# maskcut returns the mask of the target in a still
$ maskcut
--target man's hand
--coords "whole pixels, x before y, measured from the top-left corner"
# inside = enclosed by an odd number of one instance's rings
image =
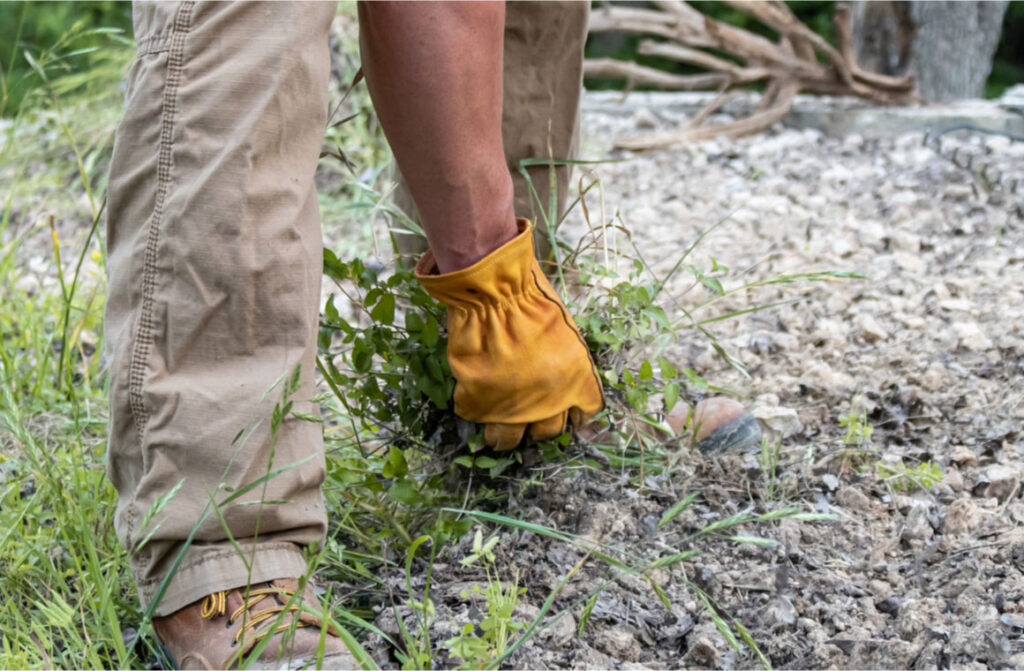
[[[530,222],[522,218],[518,221],[519,235],[467,269],[439,275],[433,253],[428,251],[417,265],[416,276],[430,295],[448,306],[448,358],[455,380],[455,412],[464,419],[485,424],[486,443],[501,451],[517,447],[526,431],[536,441],[561,434],[569,420],[578,427],[603,408],[603,396],[597,372],[579,330],[535,260]]]

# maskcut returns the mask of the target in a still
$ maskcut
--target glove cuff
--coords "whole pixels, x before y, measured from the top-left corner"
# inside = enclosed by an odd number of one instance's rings
[[[524,218],[517,218],[519,232],[514,238],[471,266],[447,274],[439,274],[433,253],[429,250],[422,256],[415,268],[415,277],[432,297],[446,305],[464,307],[482,307],[505,303],[535,287],[535,280],[532,272],[537,265],[535,258],[531,222]]]

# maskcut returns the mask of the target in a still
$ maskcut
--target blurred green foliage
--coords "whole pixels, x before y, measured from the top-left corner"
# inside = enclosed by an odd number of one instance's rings
[[[96,1],[68,2],[41,1],[27,2],[0,2],[0,116],[15,116],[27,91],[39,84],[29,59],[54,46],[78,23],[78,34],[93,28],[114,28],[122,30],[125,36],[131,36],[131,3],[109,0]],[[97,33],[83,37],[74,44],[76,50],[104,47],[110,44],[110,34]],[[77,58],[66,67],[81,70],[88,69],[92,59]]]
[[[1000,43],[995,55],[992,72],[986,84],[985,96],[991,98],[1000,96],[1007,87],[1024,82],[1024,1],[1015,0],[1010,2],[1004,17],[1003,30]]]

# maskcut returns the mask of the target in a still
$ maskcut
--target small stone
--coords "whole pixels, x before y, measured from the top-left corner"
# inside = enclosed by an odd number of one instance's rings
[[[690,415],[690,409],[688,405],[680,402],[675,405],[666,415],[665,421],[671,429],[675,435],[683,435],[686,431],[687,421]]]
[[[1008,504],[1007,509],[1007,513],[1010,519],[1020,525],[1024,525],[1024,502],[1019,501]]]
[[[871,501],[865,494],[855,487],[848,486],[843,488],[837,493],[836,498],[837,502],[842,506],[846,508],[865,512],[870,510],[871,506]]]
[[[610,656],[620,660],[629,661],[637,661],[640,654],[640,647],[636,639],[630,631],[623,627],[610,627],[600,631],[595,637],[595,646],[601,651]]]
[[[893,258],[900,269],[916,274],[920,274],[924,271],[926,266],[925,261],[919,253],[913,253],[902,251],[894,251]]]
[[[960,298],[949,298],[939,301],[939,307],[944,310],[954,312],[958,312],[973,313],[977,311],[977,305],[973,302],[969,300]]]
[[[974,191],[970,184],[949,184],[944,190],[944,198],[955,201],[964,201],[972,197],[974,193]]]
[[[917,505],[911,507],[907,515],[901,535],[901,539],[905,541],[926,541],[932,538],[934,531],[928,519],[927,511],[927,507],[923,505]]]
[[[776,626],[791,626],[796,622],[797,616],[796,610],[790,600],[784,596],[780,595],[773,600],[767,609],[766,616],[767,621]]]
[[[889,334],[878,322],[872,315],[865,313],[859,313],[854,320],[854,325],[858,334],[868,343],[873,343],[887,339]]]
[[[825,486],[830,492],[834,491],[838,488],[839,482],[838,478],[834,475],[830,473],[827,473],[822,476],[822,481]]]
[[[650,129],[655,128],[658,124],[658,119],[652,111],[649,108],[643,107],[638,109],[633,116],[633,122],[637,129]]]
[[[934,392],[941,390],[949,384],[952,378],[951,374],[949,373],[944,365],[938,362],[932,362],[925,371],[922,377],[921,384],[927,391]]]
[[[855,149],[861,148],[864,144],[864,139],[862,135],[855,133],[853,133],[846,136],[843,140],[843,145],[848,148]]]
[[[829,393],[839,393],[845,390],[852,390],[856,385],[854,378],[847,373],[835,370],[823,361],[815,361],[810,364],[801,378],[801,381]]]
[[[576,635],[576,622],[574,616],[570,613],[566,612],[541,632],[540,639],[545,642],[546,647],[553,648],[561,648],[567,646]]]
[[[703,454],[731,451],[742,451],[759,446],[761,442],[761,431],[754,417],[742,404],[726,397],[714,397],[701,401],[694,410],[692,424],[694,432],[694,442],[698,450]]]
[[[697,639],[689,649],[684,656],[683,661],[686,666],[701,668],[716,668],[718,662],[719,654],[711,640],[705,637],[702,637]]]
[[[888,596],[874,605],[879,612],[895,616],[899,610],[899,600],[894,596]]]
[[[978,458],[975,452],[968,447],[961,445],[957,445],[953,450],[951,457],[951,461],[963,467],[974,467],[978,466]]]
[[[985,474],[989,481],[984,490],[984,496],[987,498],[995,498],[1001,503],[1012,496],[1016,494],[1020,484],[1019,474],[1016,470],[1002,465],[995,465],[986,469]]]
[[[770,430],[784,438],[798,434],[804,429],[795,410],[779,406],[756,406],[752,412],[753,416],[760,421]]]
[[[951,491],[958,493],[964,491],[965,485],[963,477],[959,470],[952,468],[943,475],[943,483],[949,487]]]
[[[915,254],[920,253],[921,243],[921,238],[915,234],[904,231],[895,231],[892,236],[892,246],[898,250]]]
[[[953,501],[948,508],[944,527],[946,532],[951,534],[970,533],[979,527],[984,519],[982,511],[970,499],[964,498]]]
[[[952,325],[953,331],[957,336],[960,347],[974,351],[984,351],[992,348],[993,344],[991,339],[987,337],[980,327],[976,322],[957,322]]]

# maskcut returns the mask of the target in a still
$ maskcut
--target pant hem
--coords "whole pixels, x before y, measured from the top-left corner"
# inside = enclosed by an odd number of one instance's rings
[[[209,555],[178,570],[154,612],[154,617],[162,617],[170,614],[213,593],[280,578],[297,578],[306,571],[307,566],[299,546],[292,543],[273,543],[256,549],[252,555],[245,553],[246,561],[251,556],[251,573],[246,567],[243,559],[233,547],[214,551]],[[155,597],[162,580],[154,580],[138,587],[142,608],[146,610]]]

